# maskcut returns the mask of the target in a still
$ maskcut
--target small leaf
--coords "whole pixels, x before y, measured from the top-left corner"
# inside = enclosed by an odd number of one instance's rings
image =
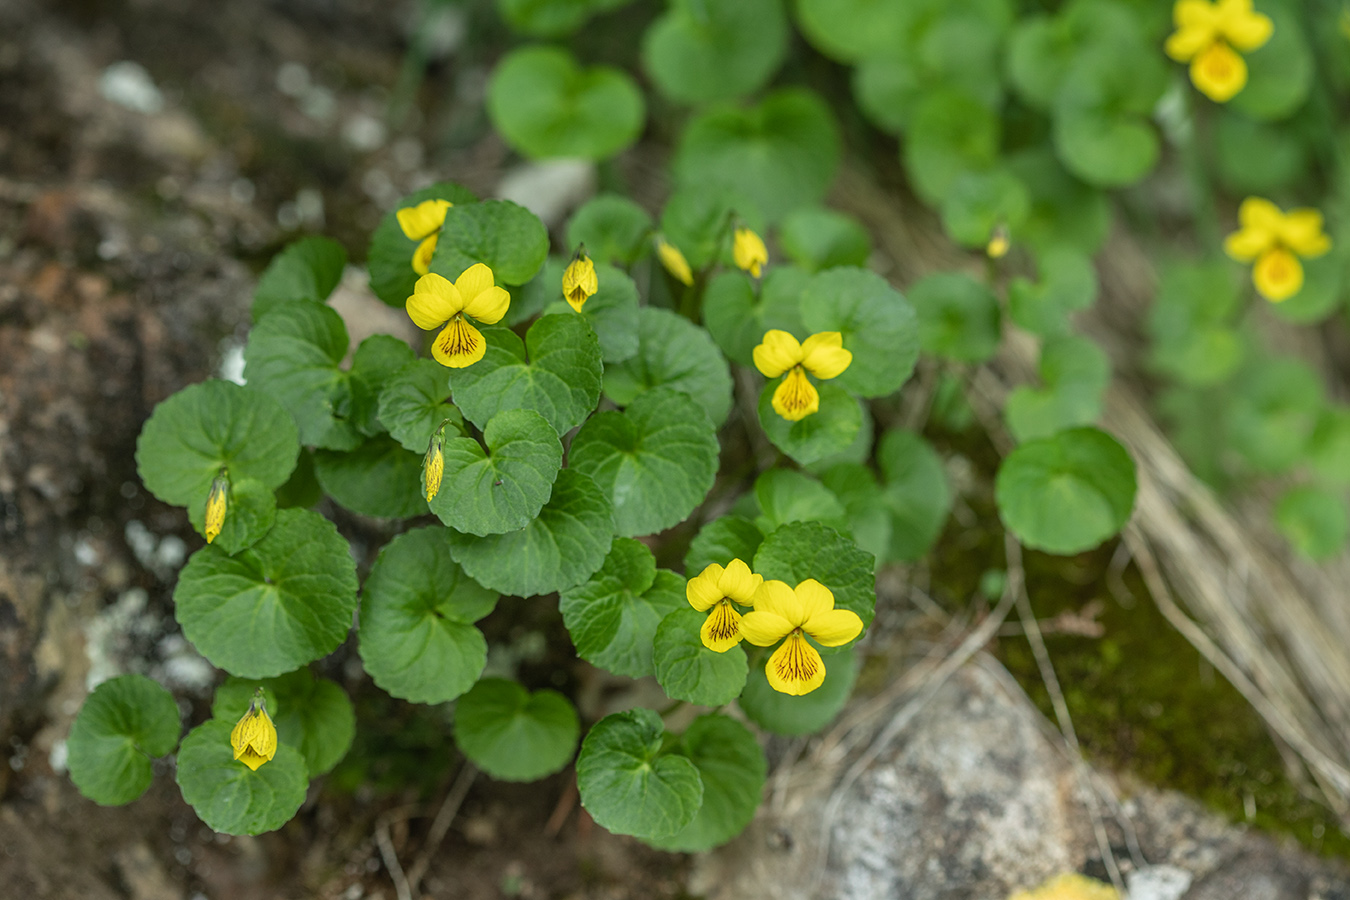
[[[277,306],[252,328],[245,351],[245,373],[250,386],[271,395],[290,413],[299,429],[300,441],[305,444],[335,450],[353,449],[361,443],[362,436],[351,416],[352,395],[348,373],[339,368],[349,344],[346,328],[337,312],[325,305],[293,300]]]
[[[592,728],[584,740],[577,763],[577,782],[582,804],[599,825],[616,834],[629,834],[649,840],[672,836],[693,821],[702,802],[703,786],[696,766],[684,755],[662,754],[664,730],[660,717],[653,711],[641,708],[606,716]]]
[[[620,194],[602,193],[590,199],[573,214],[566,228],[568,248],[576,248],[584,245],[589,256],[599,265],[630,266],[646,252],[653,225],[650,215],[634,201]]]
[[[293,817],[304,801],[308,784],[306,763],[300,751],[289,744],[279,744],[274,758],[253,770],[234,758],[229,736],[234,723],[212,719],[192,730],[184,739],[177,758],[177,780],[184,799],[208,827],[221,834],[254,835],[278,829]]]
[[[862,397],[877,397],[892,393],[908,380],[918,357],[920,342],[920,326],[910,302],[875,273],[857,268],[843,267],[819,273],[808,284],[800,300],[802,320],[808,333],[839,331],[843,337],[843,347],[854,355],[851,364],[833,383]]]
[[[903,154],[906,169],[919,196],[931,204],[940,205],[942,199],[962,174],[988,170],[997,160],[1000,142],[1001,120],[986,104],[966,90],[955,87],[940,87],[925,93],[912,115]]]
[[[578,157],[595,160],[610,157],[631,144],[640,136],[646,115],[642,93],[629,75],[609,66],[580,67],[571,53],[555,47],[535,46],[513,50],[495,67],[488,85],[487,110],[495,128],[512,147],[529,157]]]
[[[1009,285],[1009,317],[1019,326],[1044,337],[1060,337],[1070,333],[1069,316],[1072,312],[1092,306],[1098,290],[1096,272],[1089,257],[1072,248],[1055,246],[1042,252],[1037,260],[1041,278],[1038,284],[1017,276]]]
[[[739,644],[720,654],[703,645],[700,632],[707,615],[684,604],[665,615],[654,633],[652,660],[655,676],[668,697],[698,705],[716,707],[731,702],[740,694],[745,684],[748,669],[745,651]]]
[[[365,339],[356,349],[348,375],[351,385],[351,407],[349,415],[356,427],[367,437],[384,434],[387,430],[378,417],[378,400],[383,387],[397,372],[415,361],[415,355],[411,347],[404,341],[389,335],[378,334]]]
[[[599,402],[602,372],[601,349],[593,329],[581,315],[544,315],[531,326],[523,343],[510,329],[495,327],[482,329],[487,348],[484,357],[472,366],[451,371],[450,382],[455,402],[465,417],[481,428],[502,410],[531,409],[543,416],[560,436],[583,422]]]
[[[263,687],[267,701],[267,710],[277,730],[278,742],[299,749],[304,757],[310,778],[329,772],[346,754],[355,736],[355,713],[351,700],[338,684],[328,679],[316,678],[308,668],[300,668],[293,672],[274,678],[260,680],[231,677],[218,688],[212,703],[212,718],[227,723],[237,722],[247,711],[257,689]]]
[[[620,537],[615,539],[603,566],[585,583],[561,592],[560,611],[580,657],[615,674],[636,678],[652,675],[652,642],[658,626],[668,613],[685,605],[685,580],[672,572],[657,569],[650,550],[636,540]]]
[[[1077,428],[1020,445],[1002,461],[996,480],[996,499],[1001,520],[1025,546],[1059,555],[1071,555],[1093,548],[1123,528],[1133,509],[1136,487],[1134,462],[1127,451],[1114,438],[1094,428]]]
[[[943,461],[928,442],[915,432],[896,428],[885,433],[878,445],[877,462],[884,475],[885,484],[879,498],[891,519],[888,559],[913,563],[923,557],[939,538],[952,506],[952,495]]]
[[[864,411],[860,402],[834,381],[817,382],[816,386],[820,397],[818,411],[796,422],[787,421],[772,408],[772,397],[779,380],[773,380],[762,390],[758,406],[758,415],[765,434],[775,446],[800,464],[810,466],[848,450],[864,427]]]
[[[163,502],[189,507],[202,517],[213,481],[225,467],[232,481],[256,480],[269,491],[285,483],[296,464],[299,446],[295,425],[278,403],[267,395],[223,381],[213,380],[186,387],[159,404],[143,427],[137,442],[136,457],[138,472],[147,488]]]
[[[625,361],[604,368],[604,392],[616,405],[627,406],[648,390],[663,386],[682,392],[698,402],[715,426],[720,426],[729,414],[732,403],[732,380],[727,364],[708,332],[673,312],[653,307],[643,307],[638,314],[639,348],[637,354]]]
[[[474,685],[486,664],[487,642],[474,623],[488,615],[497,603],[497,595],[471,580],[450,557],[452,543],[449,531],[431,526],[399,535],[382,549],[362,590],[358,649],[365,667],[377,685],[395,697],[421,703],[441,703],[458,697]]]
[[[521,286],[533,278],[545,261],[549,245],[547,231],[542,222],[529,210],[505,200],[492,200],[479,203],[453,206],[447,211],[429,270],[454,281],[466,270],[477,263],[486,264],[492,271],[497,284]]]
[[[153,777],[151,758],[171,753],[177,743],[181,728],[179,711],[173,696],[159,684],[142,675],[127,674],[102,682],[86,699],[71,728],[67,745],[71,778],[84,796],[104,806],[122,805],[135,800],[149,787]]]
[[[818,521],[836,528],[843,529],[847,512],[832,491],[817,479],[805,473],[786,469],[771,469],[762,473],[755,482],[754,495],[761,512],[755,523],[761,533],[770,533],[783,524],[794,521]]]
[[[767,579],[781,580],[794,587],[809,578],[814,579],[832,592],[835,608],[851,610],[861,618],[865,628],[873,619],[876,604],[874,558],[832,528],[817,522],[793,522],[782,526],[767,536],[755,554],[752,570]]]
[[[593,479],[612,503],[618,533],[628,536],[651,534],[683,521],[711,489],[716,473],[719,448],[714,428],[700,406],[688,396],[665,386],[640,394],[624,412],[608,411],[593,416],[574,437],[569,453],[569,466]]]
[[[1319,417],[1307,448],[1309,466],[1319,479],[1331,485],[1339,487],[1350,486],[1350,409],[1334,405],[1324,410]]]
[[[850,647],[838,652],[827,648],[820,651],[826,668],[826,678],[821,686],[808,694],[795,696],[778,692],[769,686],[762,661],[751,666],[744,690],[737,703],[749,719],[767,731],[785,735],[804,735],[819,731],[835,718],[848,700],[857,674],[856,653]]]
[[[871,253],[871,239],[865,228],[854,219],[840,212],[823,208],[802,208],[789,215],[781,225],[779,240],[788,256],[804,270],[811,273],[841,266],[864,266]]]
[[[744,725],[727,715],[709,714],[696,718],[684,732],[678,745],[679,752],[694,762],[704,786],[703,801],[693,821],[673,837],[653,840],[655,846],[674,852],[702,852],[725,843],[741,833],[753,818],[761,799],[767,774],[767,764],[764,754],[754,736]]]
[[[695,104],[734,99],[761,89],[781,65],[788,46],[789,26],[780,0],[726,0],[709,3],[686,2],[674,4],[645,31],[642,44],[643,62],[660,92],[677,102]]]
[[[984,249],[996,228],[1003,227],[1017,235],[1030,210],[1031,198],[1028,189],[1016,175],[1004,168],[995,168],[985,172],[966,172],[957,177],[941,203],[941,215],[944,227],[953,240],[967,247]]]
[[[904,45],[910,25],[910,12],[904,4],[881,2],[874,0],[799,0],[797,6],[798,24],[806,38],[820,51],[841,62],[855,62],[885,53],[895,47]]]
[[[363,515],[384,518],[405,518],[428,513],[428,505],[422,494],[420,477],[423,465],[423,455],[406,449],[387,434],[367,440],[354,450],[347,452],[317,450],[314,455],[315,476],[325,492],[345,508]]]
[[[367,261],[372,291],[386,304],[401,310],[405,308],[406,300],[412,295],[418,275],[412,267],[412,258],[420,243],[406,236],[397,219],[398,209],[414,207],[427,200],[442,199],[456,205],[474,204],[478,198],[465,188],[452,182],[439,182],[402,198],[395,209],[386,213],[373,233]]]
[[[356,603],[356,568],[348,544],[332,524],[314,512],[293,510],[278,510],[274,527],[255,545],[234,558],[210,544],[195,552],[181,572],[174,592],[175,614],[185,636],[209,661],[233,674],[258,678],[281,674],[330,653],[346,638]]]
[[[577,314],[566,302],[556,299],[544,309],[545,315],[567,315],[578,316],[589,323],[599,339],[602,358],[606,364],[618,363],[631,358],[638,352],[639,340],[638,334],[639,300],[638,289],[632,279],[621,270],[605,265],[596,265],[598,292],[587,300],[581,313]],[[561,267],[550,275],[551,297],[560,297]],[[547,266],[544,271],[548,273],[552,266]]]
[[[474,438],[462,437],[449,439],[444,442],[444,473],[440,490],[430,503],[432,511],[446,524],[459,531],[481,536],[508,532],[523,528],[533,520],[547,501],[561,464],[562,448],[556,433],[546,420],[536,412],[526,409],[508,409],[498,413],[488,421],[483,434],[489,453]]]
[[[455,741],[465,756],[494,778],[507,781],[532,781],[553,773],[565,766],[576,750],[580,729],[577,713],[567,698],[552,690],[529,691],[514,682],[494,678],[482,680],[458,701],[455,710]]]
[[[991,358],[998,348],[1000,336],[1000,313],[997,300],[988,288],[966,275],[958,273],[937,273],[926,277],[911,287],[909,297],[918,313],[921,345],[924,351],[963,362],[983,362]]]
[[[559,472],[549,501],[532,521],[520,531],[482,537],[450,532],[451,555],[475,581],[493,590],[524,597],[565,590],[584,581],[601,566],[609,549],[614,530],[612,508],[606,496],[588,476],[570,468]]]
[[[347,255],[341,244],[327,237],[309,236],[293,242],[273,258],[260,278],[254,293],[252,316],[254,322],[258,321],[272,308],[281,303],[298,300],[323,303],[340,282],[347,262]]]
[[[1110,379],[1110,365],[1105,353],[1089,340],[1077,337],[1063,337],[1043,345],[1039,367],[1043,388],[1037,389],[1024,385],[1013,390],[1007,398],[1005,413],[1010,431],[1019,442],[1047,436],[1066,428],[1093,424],[1100,414],[1103,395]]]
[[[1226,443],[1255,471],[1277,475],[1290,469],[1302,459],[1324,406],[1321,378],[1308,366],[1296,358],[1255,360],[1238,373],[1223,414]]]
[[[462,431],[462,417],[459,411],[450,401],[447,369],[433,360],[419,359],[404,367],[388,380],[380,391],[378,413],[381,422],[404,448],[415,453],[425,453],[431,437],[444,421],[448,419],[447,435]]]
[[[1327,560],[1341,552],[1350,534],[1350,521],[1343,496],[1318,487],[1305,485],[1292,488],[1281,497],[1275,509],[1275,522],[1280,531],[1299,553],[1315,561]]]

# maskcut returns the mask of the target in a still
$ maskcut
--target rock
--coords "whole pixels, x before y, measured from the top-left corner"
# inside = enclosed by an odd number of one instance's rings
[[[1293,865],[1271,853],[1244,854],[1222,862],[1219,868],[1196,884],[1185,896],[1185,900],[1303,900],[1308,897],[1308,877]]]

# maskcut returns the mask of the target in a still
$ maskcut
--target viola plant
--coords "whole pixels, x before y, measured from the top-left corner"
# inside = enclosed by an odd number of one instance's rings
[[[1250,197],[1244,200],[1239,210],[1240,229],[1227,237],[1224,246],[1226,254],[1240,262],[1253,262],[1252,281],[1257,291],[1266,299],[1276,303],[1288,300],[1300,291],[1304,282],[1304,273],[1300,258],[1312,259],[1327,253],[1331,247],[1330,241],[1323,231],[1323,218],[1319,210],[1307,208],[1291,210],[1286,214],[1270,201],[1257,197]]]
[[[1222,103],[1231,99],[1246,86],[1249,70],[1240,51],[1251,52],[1265,45],[1271,38],[1274,26],[1270,17],[1255,11],[1251,0],[1177,0],[1173,9],[1176,30],[1167,40],[1165,47],[1167,54],[1178,62],[1190,62],[1190,77],[1195,87],[1212,100]]]

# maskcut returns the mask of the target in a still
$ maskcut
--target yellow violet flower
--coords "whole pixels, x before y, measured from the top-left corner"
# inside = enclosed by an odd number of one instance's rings
[[[772,400],[773,409],[785,419],[796,422],[819,410],[819,393],[806,377],[806,371],[820,379],[833,379],[847,369],[852,359],[851,352],[842,348],[842,335],[838,332],[825,332],[814,334],[801,344],[788,332],[774,329],[766,332],[762,343],[753,349],[753,359],[758,370],[768,378],[774,378],[786,372],[786,376],[774,393]]]
[[[758,234],[749,228],[741,227],[735,230],[733,241],[733,255],[736,265],[743,270],[748,272],[755,278],[760,278],[762,266],[768,262],[768,253],[764,243]]]
[[[448,210],[452,205],[449,201],[441,199],[433,199],[421,202],[415,206],[400,209],[395,213],[399,224],[407,238],[420,242],[412,257],[412,267],[418,275],[428,274],[430,261],[435,251],[439,234]]]
[[[763,582],[762,576],[752,573],[746,563],[738,558],[732,560],[725,568],[715,563],[709,565],[696,577],[688,581],[686,591],[687,600],[695,610],[702,612],[712,610],[699,632],[704,646],[716,652],[725,652],[741,641],[740,627],[741,613],[732,605],[753,606],[756,594]]]
[[[1066,873],[1054,877],[1031,891],[1018,891],[1010,896],[1008,900],[1119,900],[1120,895],[1113,886],[1076,873]]]
[[[1235,49],[1249,52],[1265,45],[1274,30],[1271,18],[1253,10],[1252,0],[1177,0],[1173,9],[1176,30],[1166,41],[1165,52],[1177,62],[1190,62],[1190,77],[1197,89],[1216,102],[1226,102],[1239,92],[1247,83],[1247,67],[1243,58]]]
[[[587,299],[598,291],[598,281],[593,261],[587,256],[583,245],[565,271],[562,280],[562,290],[565,298],[575,311],[580,313]]]
[[[496,324],[505,314],[510,304],[510,296],[505,289],[497,286],[491,268],[478,262],[464,271],[454,283],[436,273],[425,274],[416,282],[414,294],[406,300],[406,309],[410,317],[419,328],[430,330],[445,326],[432,344],[432,356],[443,365],[454,368],[466,367],[480,360],[485,352],[485,341],[481,334],[465,317],[469,317],[483,324]]]
[[[768,660],[765,671],[769,684],[774,690],[791,695],[803,695],[817,689],[823,682],[826,674],[824,662],[818,651],[806,640],[807,636],[827,647],[841,646],[855,639],[863,629],[861,618],[850,610],[835,610],[833,593],[814,579],[806,579],[794,589],[782,581],[764,581],[756,596],[754,610],[742,617],[740,631],[745,640],[759,646],[769,646],[779,641],[784,641]]]
[[[662,264],[670,275],[687,286],[693,286],[693,273],[687,260],[681,251],[662,237],[657,236],[657,254]]]
[[[229,485],[228,476],[226,470],[222,469],[213,481],[210,489],[205,512],[205,535],[207,543],[212,543],[222,530],[228,504]]]
[[[991,235],[986,247],[986,253],[990,259],[1000,259],[1007,254],[1011,246],[1011,238],[1009,228],[1004,224],[999,224],[992,230]]]
[[[1229,257],[1241,262],[1254,261],[1253,282],[1259,293],[1272,302],[1280,302],[1298,293],[1303,284],[1304,276],[1299,257],[1310,258],[1322,255],[1330,249],[1331,243],[1323,231],[1323,220],[1320,212],[1309,207],[1282,212],[1272,201],[1257,197],[1248,197],[1239,208],[1239,230],[1226,237],[1224,248]]]
[[[428,502],[432,501],[439,491],[443,477],[444,469],[444,461],[443,452],[445,420],[432,436],[424,459],[423,472],[423,478],[424,496]]]
[[[259,688],[251,702],[248,710],[232,730],[230,739],[234,754],[234,759],[242,762],[254,771],[274,757],[277,749],[277,732],[265,708],[264,692]]]

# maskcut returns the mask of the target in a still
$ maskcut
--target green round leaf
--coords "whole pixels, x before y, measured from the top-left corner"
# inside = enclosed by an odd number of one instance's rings
[[[913,308],[903,295],[874,272],[845,266],[819,273],[808,284],[800,300],[803,325],[809,333],[837,331],[843,335],[843,346],[854,355],[851,364],[833,383],[863,397],[883,396],[897,390],[911,375],[919,354],[920,328]]]
[[[1025,385],[1017,387],[1007,398],[1005,412],[1010,432],[1020,442],[1045,437],[1066,428],[1092,424],[1100,414],[1103,396],[1110,379],[1110,365],[1106,353],[1086,338],[1064,337],[1046,343],[1042,349],[1039,369],[1044,388],[1036,389]]]
[[[891,513],[883,499],[882,490],[874,473],[863,464],[842,461],[821,472],[821,480],[843,505],[847,513],[848,529],[859,548],[875,557],[877,568],[892,558],[890,550],[893,529]],[[925,486],[926,490],[921,496],[926,501],[937,492],[930,486]],[[928,544],[924,544],[918,552],[916,558],[926,552]],[[945,491],[945,471],[943,485]]]
[[[685,605],[685,580],[671,572],[657,569],[650,550],[636,540],[618,537],[614,541],[603,566],[585,583],[561,592],[560,611],[580,657],[615,674],[636,678],[652,675],[652,642],[658,626],[668,613]]]
[[[811,43],[822,52],[841,62],[853,62],[879,55],[906,43],[910,25],[910,12],[905,3],[888,0],[797,0],[798,25]]]
[[[725,567],[735,558],[750,564],[764,536],[754,522],[741,516],[727,515],[706,523],[692,541],[684,562],[685,570],[690,577],[696,576],[709,564],[716,563]]]
[[[407,238],[397,220],[397,210],[416,206],[425,200],[442,199],[456,205],[477,203],[477,197],[461,186],[450,182],[439,182],[402,198],[395,209],[386,213],[372,235],[367,262],[372,290],[385,304],[404,310],[408,297],[412,295],[418,275],[412,268],[412,257],[421,242]]]
[[[1050,109],[1076,55],[1082,47],[1080,35],[1076,35],[1072,16],[1029,15],[1019,19],[1009,38],[1007,60],[1008,75],[1012,85],[1022,99],[1034,108],[1045,111]]]
[[[1128,452],[1112,437],[1094,428],[1077,428],[1020,445],[1001,462],[996,481],[996,500],[1001,520],[1025,546],[1059,555],[1071,555],[1093,548],[1123,528],[1133,509],[1136,489],[1135,466]]]
[[[598,290],[585,304],[581,315],[590,323],[598,338],[603,361],[607,364],[618,363],[630,358],[638,352],[639,343],[638,330],[638,289],[632,279],[621,270],[600,264],[597,268]],[[561,303],[558,312],[572,313],[571,308]]]
[[[1225,411],[1225,429],[1228,444],[1255,471],[1278,475],[1300,462],[1323,408],[1321,380],[1307,365],[1295,359],[1275,359],[1254,362],[1241,371],[1234,382],[1230,400]]]
[[[1066,171],[1050,147],[1042,145],[1008,157],[1007,166],[1029,190],[1031,198],[1030,210],[1018,233],[1012,235],[1014,241],[1036,248],[1043,256],[1057,246],[1075,250],[1084,257],[1094,254],[1104,242],[1111,223],[1112,210],[1105,193],[1084,183]],[[1039,262],[1044,267],[1045,261],[1043,257]]]
[[[1260,122],[1238,112],[1224,109],[1216,119],[1212,146],[1218,177],[1228,190],[1239,195],[1274,195],[1302,177],[1308,168],[1307,150],[1299,135],[1287,126]]]
[[[1030,212],[1031,198],[1027,187],[1007,169],[996,168],[986,172],[966,172],[956,178],[941,203],[941,217],[947,233],[957,242],[967,247],[984,248],[997,228],[1001,226],[1009,229],[1012,234],[1018,234],[1021,226]]]
[[[808,694],[795,696],[777,692],[769,686],[765,673],[767,658],[751,666],[744,690],[737,703],[749,719],[767,731],[785,735],[802,735],[819,731],[837,716],[849,698],[857,673],[856,655],[851,647],[841,651],[823,650],[822,655],[826,669],[826,678],[820,687]]]
[[[314,455],[315,476],[325,492],[343,507],[363,515],[384,518],[405,518],[428,513],[428,505],[422,493],[421,478],[424,455],[409,451],[388,435],[369,439],[351,452],[317,450]]]
[[[351,402],[349,417],[363,435],[370,437],[386,433],[387,429],[378,418],[378,402],[382,387],[402,369],[415,361],[416,357],[411,347],[404,341],[391,335],[377,334],[363,340],[353,355],[352,364],[348,374],[350,380]]]
[[[181,572],[174,592],[175,614],[185,636],[209,661],[233,674],[258,678],[282,674],[329,653],[345,640],[356,603],[356,567],[347,542],[332,524],[314,512],[293,510],[278,510],[274,527],[254,546],[233,557],[209,544],[194,554]]]
[[[458,409],[451,403],[447,368],[432,360],[420,359],[402,368],[386,382],[379,395],[378,416],[390,435],[406,449],[416,453],[425,453],[432,436],[444,421],[449,420],[448,433],[462,432],[462,417]]]
[[[530,328],[523,343],[510,329],[495,327],[482,329],[487,348],[483,359],[469,367],[451,370],[450,385],[454,400],[465,417],[482,429],[498,413],[509,410],[532,410],[543,416],[559,436],[580,424],[595,409],[600,397],[603,366],[599,341],[587,320],[583,316],[558,314],[541,316]]]
[[[581,157],[595,160],[609,157],[633,143],[640,135],[646,115],[642,95],[632,78],[618,69],[604,66],[581,68],[569,52],[555,47],[535,46],[513,50],[495,68],[488,85],[487,107],[494,126],[512,147],[529,157]]]
[[[777,468],[764,471],[755,482],[754,495],[761,512],[755,523],[762,533],[770,533],[783,524],[794,521],[817,521],[842,529],[847,515],[844,507],[830,489],[808,474],[794,470]]]
[[[1018,326],[1044,337],[1066,336],[1070,330],[1069,317],[1072,312],[1088,307],[1094,302],[1098,287],[1096,273],[1090,258],[1073,248],[1055,245],[1039,254],[1038,264],[1041,280],[1036,284],[1024,278],[1014,278],[1009,287],[1009,316]]]
[[[571,758],[576,749],[580,730],[579,719],[573,706],[563,695],[551,690],[529,691],[514,682],[494,678],[482,680],[458,701],[455,710],[455,741],[465,756],[494,778],[507,781],[533,781],[560,770]]]
[[[469,690],[481,675],[486,661],[487,644],[474,623],[491,613],[499,596],[475,582],[450,558],[453,542],[450,531],[432,527],[410,531],[394,539],[381,550],[362,591],[360,616],[359,647],[362,662],[376,684],[392,695],[412,702],[437,703],[449,701]]]
[[[277,304],[293,300],[325,301],[341,280],[347,261],[346,253],[342,245],[330,238],[319,236],[309,236],[293,242],[273,258],[261,276],[255,290],[251,318],[256,322]]]
[[[691,183],[680,187],[668,198],[661,215],[661,230],[665,239],[682,252],[695,274],[717,260],[728,264],[734,219],[744,219],[751,228],[761,231],[764,224],[754,199],[744,191],[729,186]]]
[[[1350,534],[1350,519],[1347,515],[1345,499],[1341,494],[1313,486],[1299,486],[1291,489],[1284,494],[1275,508],[1275,521],[1280,531],[1298,552],[1314,560],[1325,560],[1337,555],[1343,549]]]
[[[675,835],[694,819],[702,801],[703,786],[698,770],[688,758],[677,754],[662,754],[664,730],[660,717],[651,710],[640,708],[607,716],[591,728],[582,744],[577,763],[577,782],[582,805],[599,825],[616,834],[629,834],[650,840]]]
[[[137,442],[136,457],[138,471],[147,489],[164,502],[204,511],[211,485],[222,467],[227,468],[232,481],[256,480],[269,491],[285,483],[295,466],[299,448],[296,426],[277,402],[268,396],[225,381],[212,380],[187,387],[159,404],[143,427]]]
[[[524,34],[541,37],[556,37],[566,35],[578,29],[590,18],[596,14],[621,7],[632,0],[497,0],[498,10],[512,29]]]
[[[719,449],[715,431],[700,405],[687,395],[667,387],[656,387],[641,394],[623,412],[609,411],[594,415],[573,438],[569,453],[569,467],[592,478],[613,505],[617,532],[625,537],[655,533],[683,521],[706,496],[715,479]]]
[[[1159,139],[1147,117],[1167,85],[1166,71],[1157,53],[1128,40],[1098,44],[1096,52],[1077,55],[1054,102],[1053,141],[1059,156],[1069,170],[1088,183],[1104,187],[1119,187],[1136,182],[1153,169],[1159,154]]]
[[[745,684],[748,668],[744,649],[738,645],[720,653],[709,649],[702,643],[700,632],[707,614],[694,610],[685,604],[666,615],[655,632],[652,650],[652,660],[655,676],[668,697],[698,705],[716,707],[731,702],[740,694]]]
[[[549,499],[551,489],[561,466],[562,448],[556,432],[539,413],[526,409],[508,409],[496,414],[487,423],[482,436],[490,454],[475,439],[466,437],[447,439],[444,444],[444,473],[439,493],[430,502],[431,510],[447,525],[459,531],[481,536],[514,531],[530,523]]]
[[[1307,456],[1309,464],[1316,476],[1326,483],[1340,487],[1350,486],[1350,409],[1342,407],[1330,407],[1323,410],[1319,417],[1307,448]]]
[[[643,307],[638,314],[639,349],[635,357],[604,368],[604,392],[616,405],[627,406],[648,390],[664,386],[686,394],[699,404],[715,426],[720,426],[729,414],[732,403],[732,381],[727,363],[707,331],[673,312],[653,307]]]
[[[297,462],[296,467],[289,480],[276,491],[276,508],[312,508],[323,498],[322,489],[318,483],[313,470],[313,455],[311,451],[302,447]]]
[[[585,246],[588,255],[598,264],[630,266],[647,251],[649,237],[654,227],[651,217],[646,210],[627,197],[619,194],[601,193],[587,201],[570,218],[566,231],[568,249]]]
[[[274,307],[251,331],[245,350],[245,372],[249,385],[275,398],[295,420],[302,444],[344,451],[361,444],[362,436],[352,416],[352,391],[348,373],[339,367],[349,347],[347,331],[339,314],[328,306],[304,301],[291,301]]]
[[[644,34],[642,46],[643,62],[659,90],[674,101],[693,104],[733,99],[753,92],[764,86],[784,60],[790,31],[780,0],[677,0]]]
[[[483,263],[491,269],[498,284],[521,285],[531,280],[547,258],[549,244],[547,230],[539,218],[525,208],[506,200],[492,200],[479,203],[453,206],[447,212],[429,269],[453,281],[474,264]]]
[[[821,270],[843,266],[864,266],[871,253],[871,239],[865,228],[850,216],[827,208],[802,208],[790,214],[783,222],[780,229],[779,240],[788,256],[805,271],[814,273]]]
[[[151,759],[171,753],[178,742],[181,727],[178,706],[169,691],[143,675],[127,674],[102,682],[86,699],[71,728],[68,740],[68,762],[71,778],[84,796],[104,806],[127,804],[142,795],[153,779]]]
[[[753,348],[761,343],[767,330],[777,329],[800,335],[805,329],[801,322],[800,299],[809,279],[803,270],[789,266],[776,266],[769,269],[758,285],[746,274],[740,271],[726,271],[715,275],[706,288],[703,303],[704,322],[709,332],[728,358],[747,367],[753,366]]]
[[[589,477],[570,467],[559,472],[548,503],[526,527],[519,531],[482,537],[453,532],[449,535],[452,556],[474,580],[491,589],[503,593],[525,597],[565,590],[584,581],[601,566],[609,549],[614,530],[613,510],[606,496]]]
[[[351,701],[341,687],[331,680],[315,677],[306,667],[275,678],[259,680],[231,677],[218,688],[212,703],[212,718],[227,723],[234,723],[246,713],[257,689],[263,687],[267,701],[267,710],[277,730],[278,742],[299,749],[304,757],[310,778],[329,772],[346,754],[355,736],[355,712]]]
[[[773,380],[762,390],[758,405],[758,417],[765,434],[777,448],[802,465],[810,465],[824,461],[849,449],[864,426],[864,412],[861,402],[833,381],[816,382],[819,395],[819,411],[795,422],[784,419],[772,408],[772,397],[779,380]]]
[[[909,297],[918,315],[920,341],[924,351],[964,362],[984,362],[991,358],[997,350],[1000,338],[1000,312],[997,300],[988,288],[967,275],[959,273],[938,273],[925,277],[910,288]]]
[[[888,559],[912,563],[923,557],[939,538],[952,506],[952,494],[942,460],[928,442],[915,432],[894,428],[885,433],[878,445],[877,462],[885,478],[881,500],[891,519]]]
[[[860,62],[853,71],[852,86],[854,96],[860,109],[875,126],[892,135],[901,136],[908,130],[915,109],[930,86],[916,67],[916,61],[910,53],[889,53]]]
[[[801,88],[786,88],[769,94],[759,105],[746,109],[720,107],[699,115],[687,126],[674,159],[675,174],[680,185],[697,185],[704,189],[725,189],[745,193],[769,222],[776,222],[798,207],[820,203],[833,178],[840,160],[840,137],[828,108],[818,96]]]
[[[651,841],[656,847],[675,852],[702,852],[725,843],[743,831],[753,818],[762,796],[767,773],[767,764],[764,754],[755,738],[744,725],[726,715],[710,714],[696,718],[682,735],[678,748],[697,768],[704,787],[702,803],[693,821],[673,837]]]
[[[942,87],[925,93],[913,114],[903,152],[906,169],[918,194],[930,204],[938,205],[954,183],[963,173],[983,171],[994,165],[998,155],[1001,125],[998,116],[980,99],[961,89]]]
[[[767,579],[781,580],[794,587],[807,579],[815,579],[833,593],[835,608],[851,610],[861,618],[865,628],[873,619],[876,601],[873,557],[832,528],[818,522],[793,522],[782,526],[767,536],[756,552],[752,570]]]
[[[232,479],[229,488],[226,515],[220,531],[212,544],[227,553],[234,554],[253,545],[265,535],[274,524],[277,505],[276,494],[254,478],[236,481]],[[188,508],[189,520],[199,534],[205,535],[205,504],[193,504]]]
[[[1224,382],[1236,371],[1241,361],[1244,346],[1234,327],[1241,302],[1230,266],[1221,261],[1195,264],[1171,264],[1162,269],[1157,298],[1149,313],[1148,328],[1152,342],[1151,364],[1172,379],[1191,386],[1207,386]]]
[[[1259,48],[1243,55],[1248,68],[1248,82],[1227,104],[1253,118],[1270,121],[1285,118],[1299,109],[1307,98],[1314,79],[1314,58],[1299,22],[1299,15],[1277,0],[1264,0],[1257,8],[1273,20],[1274,27],[1270,39]]]
[[[279,744],[274,758],[253,771],[234,757],[229,737],[234,723],[212,719],[192,730],[183,740],[177,759],[177,780],[184,799],[208,827],[221,834],[254,835],[278,829],[293,817],[304,801],[308,784],[306,763],[299,750],[287,744]]]

